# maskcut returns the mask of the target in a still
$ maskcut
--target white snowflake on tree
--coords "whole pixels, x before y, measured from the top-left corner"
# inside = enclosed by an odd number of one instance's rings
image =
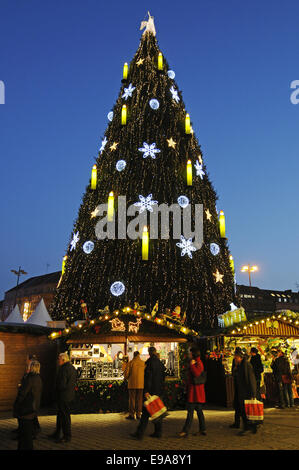
[[[128,88],[124,88],[124,95],[123,93],[122,98],[126,98],[124,99],[127,100],[129,96],[130,97],[131,97],[133,92],[134,91],[136,87],[133,87],[131,83],[130,83]]]
[[[103,140],[99,151],[100,151],[101,154],[104,149],[107,143],[108,142],[106,137],[105,136],[104,140]]]
[[[139,202],[134,203],[134,205],[140,208],[139,211],[140,214],[146,210],[153,212],[153,210],[152,206],[158,204],[158,201],[152,200],[152,194],[150,194],[146,197],[139,195]]]
[[[149,156],[154,159],[156,158],[156,153],[160,153],[160,151],[157,147],[156,149],[156,143],[148,144],[145,142],[143,142],[143,148],[141,148],[137,149],[141,152],[143,152],[143,158],[147,158]]]
[[[198,163],[200,162],[198,161],[197,160],[194,166],[195,166],[197,176],[200,176],[201,179],[203,179],[203,177],[205,174],[204,170],[203,172],[203,168],[202,164]]]
[[[80,238],[79,236],[79,232],[75,232],[77,233],[73,234],[73,238],[72,238],[70,251],[71,251],[76,248],[76,246]]]
[[[172,97],[176,102],[177,104],[180,100],[180,99],[178,95],[178,91],[172,86],[170,89],[170,91],[172,95]]]
[[[181,256],[184,256],[186,253],[192,260],[192,252],[195,251],[196,251],[196,247],[194,246],[192,242],[192,238],[190,238],[187,240],[182,234],[180,238],[181,239],[180,243],[176,243],[176,247],[177,245],[180,249],[181,247]]]

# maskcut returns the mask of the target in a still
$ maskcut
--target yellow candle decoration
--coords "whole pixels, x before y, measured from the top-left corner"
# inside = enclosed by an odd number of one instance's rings
[[[123,69],[123,79],[126,80],[127,80],[128,74],[128,63],[125,63]]]
[[[65,272],[65,266],[67,258],[67,256],[66,254],[63,258],[62,265],[62,271],[61,276],[63,276]]]
[[[185,119],[185,132],[186,134],[190,134],[191,132],[190,117],[188,113],[187,112]]]
[[[108,200],[107,217],[108,222],[109,222],[113,221],[114,213],[114,195],[112,191],[109,194]]]
[[[158,57],[158,70],[163,70],[163,56],[161,52],[159,52]]]
[[[95,164],[92,169],[91,178],[91,189],[96,189],[97,181],[97,167]]]
[[[225,218],[224,213],[221,209],[219,217],[219,222],[220,234],[221,238],[225,238]]]
[[[233,256],[231,254],[229,257],[230,262],[230,266],[233,274],[235,273],[234,262]]]
[[[186,174],[187,172],[187,185],[190,186],[192,185],[192,164],[191,160],[188,160],[187,163]]]
[[[127,117],[127,109],[126,105],[124,105],[122,106],[121,117],[121,123],[122,125],[126,125]]]
[[[148,260],[149,252],[149,236],[147,227],[146,225],[143,229],[142,238],[142,260]]]

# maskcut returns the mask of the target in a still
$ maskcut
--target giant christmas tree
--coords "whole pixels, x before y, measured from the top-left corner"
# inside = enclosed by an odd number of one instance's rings
[[[86,189],[65,257],[62,276],[51,309],[51,317],[70,322],[82,318],[81,302],[86,304],[89,318],[99,317],[98,311],[108,306],[111,311],[136,304],[145,305],[149,312],[158,304],[158,315],[168,313],[179,307],[186,318],[186,325],[196,330],[216,327],[217,316],[230,309],[230,304],[235,301],[234,280],[226,237],[219,229],[219,215],[216,209],[217,196],[209,179],[200,146],[192,129],[182,96],[174,79],[175,75],[159,49],[151,17],[141,38],[139,47],[128,68],[124,67],[120,93],[109,118],[110,122],[106,130],[91,179]],[[146,222],[150,234],[148,256],[142,242],[143,226],[138,226],[140,236],[134,239],[126,234],[117,220],[124,208],[120,196],[126,199],[126,208],[131,206],[147,217],[162,204],[169,206],[179,203],[182,213],[189,207],[194,218],[195,204],[202,204],[203,242],[200,246],[186,236],[178,239],[171,236],[174,222],[170,216],[170,237],[160,236],[152,238],[149,216]],[[104,225],[104,216],[113,214],[113,221]],[[106,227],[107,236],[104,240],[99,234],[101,228]],[[103,204],[109,214],[100,212]],[[134,218],[128,216],[127,223]]]

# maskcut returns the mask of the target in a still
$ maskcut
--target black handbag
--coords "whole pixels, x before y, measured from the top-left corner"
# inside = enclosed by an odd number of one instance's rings
[[[200,375],[196,377],[197,376],[192,376],[194,386],[195,385],[205,384],[207,379],[207,372],[205,371],[203,371]]]

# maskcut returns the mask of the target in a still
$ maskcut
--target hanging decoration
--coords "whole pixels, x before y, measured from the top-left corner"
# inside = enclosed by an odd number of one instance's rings
[[[176,143],[173,139],[172,137],[169,139],[167,139],[168,145],[168,147],[175,149]]]
[[[129,322],[128,325],[128,331],[137,334],[142,323],[142,319],[141,318],[137,318],[136,322]]]
[[[152,206],[158,204],[158,201],[152,200],[152,194],[150,194],[146,197],[139,195],[139,202],[134,203],[135,206],[140,208],[139,211],[140,214],[146,210],[153,212],[153,210]]]
[[[144,58],[140,58],[136,63],[136,64],[138,67],[142,65],[143,65],[143,63],[145,59]]]
[[[111,122],[112,122],[114,113],[112,112],[114,111],[110,111],[107,116],[108,120]]]
[[[95,210],[91,212],[91,218],[95,218],[95,217],[99,216],[100,212],[99,206],[98,208],[97,206]]]
[[[189,204],[189,200],[187,196],[181,195],[183,196],[179,196],[178,200],[177,198],[178,203],[180,206],[180,207],[184,208],[188,206]]]
[[[118,144],[119,143],[115,142],[110,146],[110,150],[112,151],[116,150],[116,149],[118,145]]]
[[[180,238],[182,240],[178,243],[176,243],[176,247],[177,245],[180,249],[181,247],[181,256],[184,256],[186,253],[192,260],[192,252],[195,251],[196,251],[196,247],[194,246],[192,242],[192,238],[190,238],[187,240],[182,234]]]
[[[176,78],[175,77],[175,72],[173,70],[169,70],[167,73],[169,78],[172,79]]]
[[[196,161],[195,165],[194,165],[196,170],[196,174],[198,177],[199,175],[202,180],[204,178],[202,177],[206,174],[205,173],[203,170],[202,164],[199,163],[199,161]]]
[[[132,94],[136,87],[134,87],[133,88],[132,83],[130,83],[128,88],[124,88],[124,92],[122,96],[122,99],[123,97],[126,101],[129,97],[132,97]]]
[[[118,319],[120,318],[115,318],[111,320],[108,321],[111,323],[111,331],[115,331],[124,332],[126,331],[125,323],[120,320]]]
[[[70,251],[74,250],[75,249],[78,242],[80,238],[79,236],[79,232],[77,231],[73,236],[71,243]]]
[[[123,294],[125,290],[125,286],[122,282],[118,281],[117,281],[113,283],[110,288],[110,292],[115,296],[119,296]]]
[[[125,169],[126,165],[126,161],[124,160],[119,160],[118,162],[117,160],[116,167],[117,171],[121,172],[122,171]]]
[[[91,185],[90,185],[92,190],[95,190],[97,185],[97,166],[95,165],[93,165],[91,175]]]
[[[223,283],[223,279],[224,275],[220,273],[218,269],[217,269],[216,273],[213,273],[213,274],[215,278],[215,282],[218,283],[218,282]]]
[[[213,256],[215,256],[219,254],[220,250],[220,249],[219,245],[215,243],[211,243],[210,246],[210,251]]]
[[[177,104],[180,100],[180,99],[178,95],[178,91],[172,86],[170,89],[170,91],[172,95],[172,97],[176,102]]]
[[[143,142],[143,147],[138,149],[141,152],[143,152],[143,158],[147,158],[149,155],[152,159],[156,159],[156,153],[160,153],[160,151],[157,147],[156,149],[156,143],[148,144],[145,142]]]
[[[94,247],[94,242],[90,241],[86,241],[83,246],[83,250],[86,254],[90,254],[93,251]]]
[[[88,313],[87,304],[83,301],[85,300],[80,300],[81,308],[83,314],[85,319],[87,320],[88,318]]]
[[[150,107],[154,110],[157,110],[158,109],[160,105],[158,100],[156,99],[151,99],[149,102]]]
[[[210,209],[206,209],[205,211],[207,220],[211,221],[212,215],[209,210]]]
[[[104,139],[102,142],[100,149],[99,148],[100,153],[102,153],[107,143],[107,140],[106,135]]]

